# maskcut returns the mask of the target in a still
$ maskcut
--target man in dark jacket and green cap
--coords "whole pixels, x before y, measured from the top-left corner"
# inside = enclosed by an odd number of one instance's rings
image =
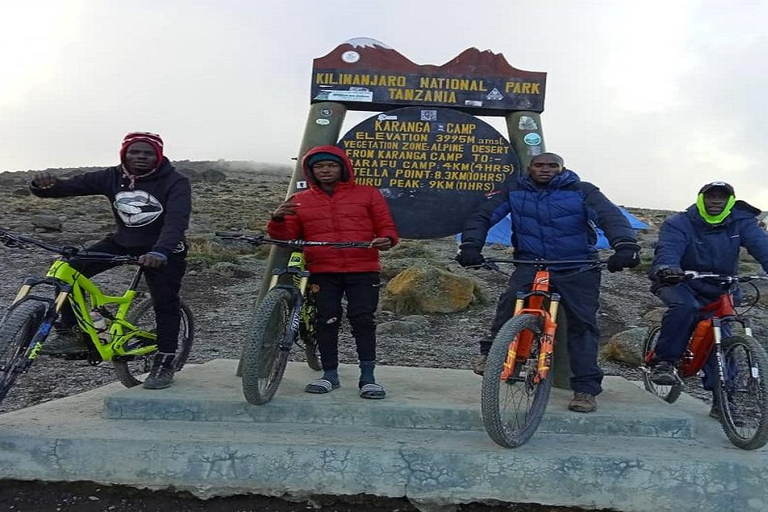
[[[677,381],[675,365],[685,351],[689,339],[699,319],[699,308],[720,298],[721,290],[720,285],[704,280],[684,280],[686,270],[732,275],[737,275],[740,249],[744,246],[768,273],[768,234],[759,227],[756,217],[760,211],[743,201],[736,201],[733,187],[728,183],[717,181],[705,185],[700,189],[696,203],[683,212],[669,217],[662,224],[650,275],[653,284],[651,290],[669,307],[662,319],[660,335],[654,350],[656,361],[651,374],[652,381],[659,385],[674,385]],[[704,389],[712,389],[716,375],[711,358],[705,367]]]

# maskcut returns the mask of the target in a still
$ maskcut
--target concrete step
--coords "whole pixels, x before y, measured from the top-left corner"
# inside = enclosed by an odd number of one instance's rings
[[[112,394],[105,399],[105,416],[111,419],[174,420],[180,421],[312,424],[409,429],[427,429],[469,431],[484,431],[479,405],[481,378],[469,371],[440,369],[381,366],[377,368],[377,380],[386,386],[388,395],[385,400],[362,400],[357,395],[358,368],[351,365],[340,365],[342,387],[326,395],[314,395],[303,392],[304,385],[321,375],[301,363],[290,363],[276,396],[266,405],[256,407],[245,402],[239,379],[235,377],[236,361],[218,360],[181,372],[178,377],[184,383],[161,391],[126,389]],[[542,433],[684,438],[693,438],[693,421],[689,415],[660,401],[623,378],[607,377],[604,384],[606,390],[599,398],[598,412],[587,414],[571,412],[566,408],[572,393],[553,388],[547,412],[538,431]]]
[[[522,502],[634,511],[768,511],[768,458],[765,450],[745,452],[731,446],[704,404],[685,395],[674,407],[657,400],[657,407],[635,406],[612,385],[600,401],[602,410],[617,408],[612,399],[617,398],[637,416],[687,414],[695,426],[696,438],[610,436],[536,433],[529,443],[515,450],[500,448],[484,432],[474,429],[391,428],[357,424],[319,424],[315,422],[191,421],[157,419],[117,420],[104,416],[104,401],[126,396],[204,396],[208,379],[227,381],[234,401],[239,392],[232,362],[217,362],[181,371],[175,386],[161,393],[138,389],[126,391],[117,384],[0,416],[0,478],[51,481],[91,481],[154,488],[174,487],[202,497],[255,493],[273,496],[348,495],[365,494],[389,497],[407,497],[420,503],[449,504],[476,502]],[[440,379],[440,370],[402,369],[402,381],[382,367],[381,380],[390,386],[392,407],[407,396],[416,403],[424,405],[424,392]],[[339,405],[370,408],[386,406],[387,400],[367,403],[356,396],[352,385],[326,396],[327,416],[334,416]],[[436,387],[442,408],[462,407],[462,402]],[[291,396],[287,386],[272,406],[277,407]],[[645,392],[620,386],[642,403]],[[304,370],[292,367],[290,376],[306,381]],[[553,410],[565,407],[561,396],[550,405]],[[345,383],[354,381],[344,372]]]

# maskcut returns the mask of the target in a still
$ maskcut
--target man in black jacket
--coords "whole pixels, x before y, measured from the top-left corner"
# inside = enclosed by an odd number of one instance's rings
[[[110,200],[117,230],[87,250],[123,255],[139,256],[139,263],[144,266],[147,284],[154,301],[157,329],[158,351],[143,387],[150,389],[162,389],[171,385],[174,373],[173,362],[177,348],[181,314],[179,293],[186,266],[187,247],[184,234],[188,226],[191,209],[191,187],[188,179],[175,170],[168,159],[163,156],[163,142],[159,135],[142,132],[132,132],[124,138],[120,151],[121,165],[60,180],[50,172],[36,173],[30,186],[31,192],[37,196],[52,198],[93,195],[104,195]],[[81,336],[69,336],[76,322],[72,308],[67,304],[62,309],[57,331],[61,334],[45,350],[50,353],[73,353],[87,350]],[[78,262],[74,266],[88,278],[114,266],[99,262]]]

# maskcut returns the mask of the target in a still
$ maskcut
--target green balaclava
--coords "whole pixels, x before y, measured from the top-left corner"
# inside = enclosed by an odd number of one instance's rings
[[[696,204],[700,216],[709,224],[715,225],[721,223],[730,214],[735,202],[735,196],[733,187],[725,182],[714,182],[706,185],[700,189],[697,199]],[[730,194],[723,211],[717,215],[711,215],[706,212],[704,201],[704,194],[709,190],[716,187],[725,189]]]

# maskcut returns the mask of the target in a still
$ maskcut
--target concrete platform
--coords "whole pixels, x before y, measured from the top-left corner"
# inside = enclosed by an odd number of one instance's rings
[[[260,407],[237,404],[240,391],[234,361],[217,361],[181,371],[174,387],[164,391],[127,390],[115,385],[0,416],[0,478],[60,481],[86,480],[146,487],[176,487],[204,497],[248,493],[271,495],[362,494],[409,498],[424,503],[446,504],[479,501],[526,502],[634,511],[740,511],[768,509],[768,461],[765,450],[745,453],[729,444],[717,422],[707,417],[708,406],[685,396],[674,407],[657,400],[627,381],[608,379],[600,404],[603,416],[587,415],[571,421],[564,411],[567,394],[559,392],[552,398],[546,422],[551,433],[538,432],[528,444],[513,451],[496,446],[477,425],[477,378],[467,371],[380,367],[379,379],[387,385],[391,397],[383,401],[363,401],[356,396],[353,368],[342,369],[343,388],[323,397],[311,397],[300,392],[301,386],[317,374],[299,365],[291,365],[285,384],[272,404]],[[689,425],[690,438],[652,421],[653,417]],[[596,425],[572,434],[590,422],[629,425],[621,427]],[[446,392],[437,384],[444,378],[456,384]],[[650,431],[665,433],[651,438]]]
[[[126,389],[106,397],[106,417],[112,419],[128,419],[276,423],[360,426],[409,429],[468,430],[484,431],[479,405],[481,378],[468,371],[426,368],[388,367],[377,368],[377,379],[387,388],[388,398],[381,401],[362,400],[357,395],[358,368],[348,365],[340,366],[341,388],[325,395],[314,395],[303,392],[304,386],[320,376],[302,363],[291,363],[276,395],[270,403],[263,406],[252,406],[244,400],[239,380],[232,378],[236,365],[232,361],[217,360],[195,369],[195,378],[184,386],[174,386],[160,392],[144,393]],[[567,410],[567,405],[572,395],[569,391],[553,389],[546,415],[539,429],[543,433],[585,434],[651,437],[692,438],[694,426],[690,415],[668,405],[662,415],[658,413],[660,402],[648,393],[637,393],[636,386],[622,378],[608,377],[598,411],[592,414],[579,414]]]

